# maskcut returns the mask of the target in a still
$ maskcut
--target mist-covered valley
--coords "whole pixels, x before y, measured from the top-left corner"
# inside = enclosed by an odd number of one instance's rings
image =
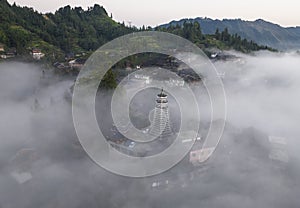
[[[300,56],[296,53],[280,53],[260,52],[250,55],[238,54],[232,51],[239,59],[227,61],[216,61],[214,65],[222,78],[226,94],[227,110],[226,124],[221,141],[212,157],[194,172],[190,173],[185,170],[186,166],[181,164],[158,176],[136,179],[117,176],[96,165],[85,153],[78,140],[72,121],[71,89],[77,77],[56,74],[37,65],[17,62],[0,62],[0,208],[65,207],[185,207],[279,207],[299,207],[300,144],[299,140],[300,132],[298,125],[300,121],[299,107],[300,103],[299,93],[300,87]],[[200,108],[202,122],[209,125],[211,113]],[[200,105],[209,106],[208,94],[203,93],[203,97],[198,97]],[[168,186],[153,188],[153,182],[168,182]],[[155,101],[150,97],[140,102]],[[209,126],[199,127],[205,132]],[[107,97],[99,97],[103,101]]]

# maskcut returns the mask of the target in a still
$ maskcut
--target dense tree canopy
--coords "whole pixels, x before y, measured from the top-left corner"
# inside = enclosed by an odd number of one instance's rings
[[[63,54],[74,53],[90,52],[94,51],[106,42],[123,35],[136,31],[153,30],[151,27],[143,27],[139,29],[132,27],[127,27],[122,23],[118,23],[111,19],[112,15],[109,16],[103,7],[96,4],[86,10],[79,7],[72,8],[68,6],[61,8],[54,13],[41,14],[31,8],[16,6],[15,4],[11,5],[5,0],[0,0],[0,43],[8,47],[12,47],[16,48],[18,54],[25,54],[27,49],[36,47],[40,48],[52,57],[56,58]],[[171,25],[167,27],[161,27],[155,28],[155,30],[169,32],[183,37],[191,41],[202,48],[206,48],[215,47],[221,49],[233,49],[244,52],[262,49],[270,49],[264,46],[260,46],[253,42],[245,39],[242,40],[240,36],[229,34],[227,27],[222,33],[218,29],[215,34],[209,35],[202,34],[201,29],[201,25],[197,22],[184,22],[182,26],[176,25]]]
[[[88,8],[88,10],[84,10],[80,7],[71,8],[70,6],[65,6],[54,13],[42,14],[35,11],[32,8],[15,6],[15,4],[9,5],[6,0],[0,0],[0,18],[1,22],[0,27],[0,42],[10,47],[16,47],[19,54],[24,53],[24,48],[31,46],[31,41],[43,41],[56,47],[66,53],[82,51],[92,51],[96,49],[106,42],[120,36],[134,31],[134,28],[129,28],[122,24],[117,23],[110,18],[104,8],[96,4],[92,7]],[[22,34],[25,36],[21,38]]]

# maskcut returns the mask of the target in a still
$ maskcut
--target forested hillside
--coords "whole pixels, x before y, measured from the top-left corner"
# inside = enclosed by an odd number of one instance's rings
[[[223,31],[216,31],[215,34],[203,34],[201,24],[197,23],[185,22],[181,25],[171,25],[167,27],[156,28],[146,27],[139,28],[125,26],[125,23],[119,23],[113,20],[112,15],[107,14],[106,10],[101,6],[97,4],[85,10],[80,7],[71,8],[69,5],[59,9],[54,13],[43,14],[36,11],[31,8],[18,6],[15,4],[11,5],[5,0],[0,0],[0,44],[2,51],[9,51],[20,56],[26,56],[36,47],[45,54],[45,59],[54,62],[65,60],[66,56],[74,57],[74,54],[80,54],[86,57],[102,45],[107,42],[125,34],[131,33],[136,31],[153,30],[168,32],[184,37],[198,45],[200,48],[205,49],[214,47],[223,50],[233,49],[244,52],[248,52],[263,49],[273,50],[264,46],[260,46],[252,41],[248,41],[242,38],[238,35],[231,35],[226,27]]]
[[[129,28],[122,24],[115,22],[107,13],[104,8],[98,5],[95,5],[87,10],[84,10],[80,7],[72,8],[68,6],[61,8],[54,13],[42,14],[30,8],[13,5],[9,5],[6,0],[0,0],[0,43],[5,44],[7,48],[15,47],[18,54],[25,54],[28,47],[38,47],[49,53],[55,52],[56,53],[77,53],[87,51],[94,51],[103,44],[117,37],[134,31],[134,28]]]

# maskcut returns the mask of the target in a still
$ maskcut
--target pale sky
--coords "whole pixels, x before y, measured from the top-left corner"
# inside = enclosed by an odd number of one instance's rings
[[[156,26],[161,24],[170,22],[172,20],[178,20],[183,18],[208,17],[215,19],[221,19],[225,18],[232,19],[240,18],[244,20],[252,20],[261,19],[285,26],[300,26],[300,0],[240,0],[47,0],[7,0],[11,3],[16,2],[17,5],[33,7],[35,9],[41,12],[54,12],[60,7],[67,5],[76,6],[81,6],[85,8],[92,6],[96,3],[104,7],[110,15],[111,12],[115,20],[119,22],[123,21],[126,23],[131,21],[133,25],[140,26],[145,25]]]

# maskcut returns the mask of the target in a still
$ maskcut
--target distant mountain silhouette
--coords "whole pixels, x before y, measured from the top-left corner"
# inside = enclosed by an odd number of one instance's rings
[[[182,25],[185,21],[194,22],[196,21],[199,22],[203,33],[206,34],[214,34],[217,28],[221,31],[228,27],[229,33],[233,34],[237,33],[242,37],[255,42],[262,45],[267,45],[271,47],[283,50],[294,49],[300,49],[300,27],[288,27],[286,28],[276,24],[259,19],[255,21],[246,21],[239,19],[231,19],[215,20],[208,18],[199,18],[201,17],[193,19],[184,19],[177,21],[171,21],[170,23],[159,26],[160,27],[165,27],[169,25],[175,25],[177,24]]]

